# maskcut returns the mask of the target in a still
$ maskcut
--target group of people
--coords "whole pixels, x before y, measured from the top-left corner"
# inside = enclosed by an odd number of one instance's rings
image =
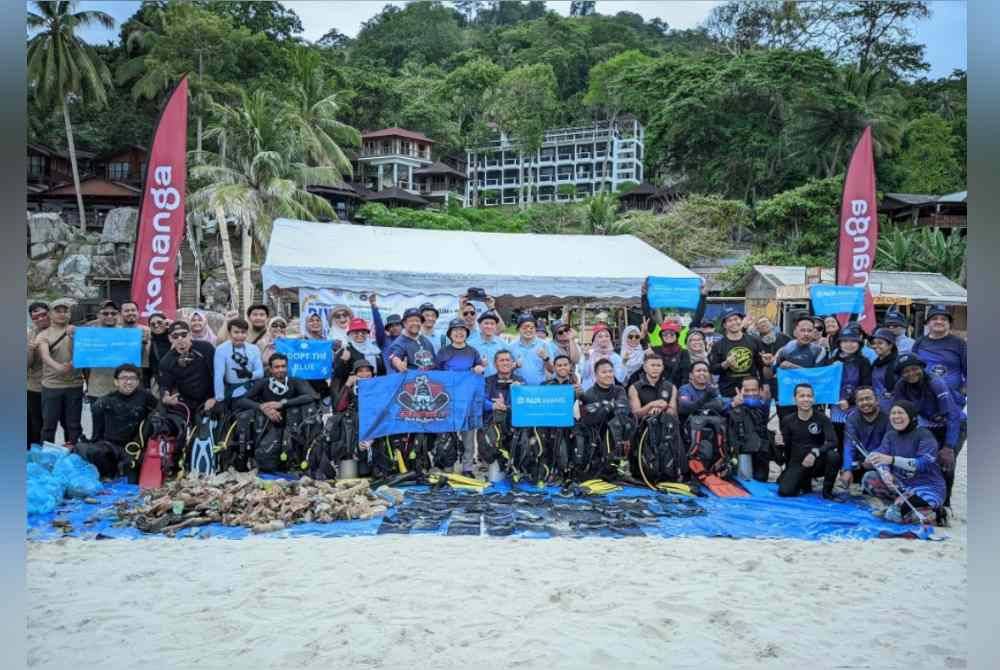
[[[484,425],[510,431],[510,388],[517,384],[573,385],[578,429],[562,436],[569,461],[577,464],[602,438],[620,459],[617,472],[645,477],[634,449],[649,435],[673,432],[684,448],[692,449],[691,419],[707,415],[724,417],[733,453],[747,458],[744,476],[767,482],[773,461],[784,467],[777,479],[780,496],[792,496],[811,489],[813,478],[823,478],[822,495],[833,499],[835,487],[859,483],[867,493],[889,499],[888,517],[909,520],[912,509],[934,510],[941,519],[949,505],[955,459],[965,440],[966,341],[951,333],[951,318],[944,306],[932,306],[926,316],[926,333],[913,340],[906,317],[893,308],[870,338],[853,322],[842,327],[836,318],[802,315],[794,320],[793,338],[779,332],[767,318],[752,319],[732,308],[721,313],[721,334],[701,318],[705,301],[688,323],[645,306],[642,324],[625,326],[617,346],[610,325],[597,323],[586,345],[568,323],[541,324],[528,312],[517,317],[514,336],[503,335],[505,325],[491,297],[481,312],[467,296],[460,297],[460,317],[438,330],[439,309],[428,303],[382,318],[375,293],[370,293],[371,325],[343,304],[333,307],[327,324],[319,314],[309,314],[301,338],[329,340],[334,355],[330,378],[306,381],[289,378],[287,356],[274,350],[277,339],[288,336],[288,322],[260,304],[227,321],[224,334],[213,333],[203,312],[172,322],[163,314],[153,314],[143,327],[135,303],[103,302],[96,326],[143,329],[142,365],[77,371],[72,365],[73,326],[69,324],[70,300],[31,304],[28,349],[29,443],[54,440],[57,426],[62,425],[67,446],[100,438],[128,442],[143,419],[157,406],[182,413],[253,411],[280,425],[289,407],[324,402],[335,413],[356,413],[358,380],[413,370],[445,370],[477,374],[485,377]],[[777,391],[777,370],[817,367],[837,362],[844,364],[839,402],[828,407],[815,404],[814,390],[805,383],[795,388],[795,405],[778,407],[778,434],[768,428]],[[461,436],[461,466],[470,473],[488,450],[474,430]],[[81,437],[80,416],[84,396],[92,406],[93,436]],[[589,474],[610,473],[608,469],[576,469]],[[358,450],[371,449],[371,443],[358,442]]]

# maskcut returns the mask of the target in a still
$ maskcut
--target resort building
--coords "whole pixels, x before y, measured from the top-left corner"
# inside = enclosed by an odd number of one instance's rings
[[[487,206],[514,205],[524,202],[569,202],[583,199],[601,191],[616,192],[623,184],[638,184],[643,181],[644,131],[637,119],[629,115],[613,121],[603,121],[584,126],[559,128],[546,131],[541,148],[533,155],[523,155],[505,135],[484,146],[468,150],[467,156],[465,201],[471,206]]]

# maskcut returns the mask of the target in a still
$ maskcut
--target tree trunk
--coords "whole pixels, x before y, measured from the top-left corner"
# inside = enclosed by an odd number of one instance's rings
[[[203,120],[201,107],[202,103],[199,99],[197,121],[197,159],[200,164],[202,160],[202,153],[203,145],[202,141],[203,137]],[[203,56],[202,52],[199,52],[199,87],[203,76]]]
[[[245,222],[241,227],[241,251],[242,299],[243,303],[242,308],[244,310],[252,304],[254,299],[252,282],[251,265],[252,240],[249,222]]]
[[[81,191],[79,175],[72,129],[66,97],[62,101],[62,106],[70,160],[74,185],[80,220],[80,229],[81,233],[86,233],[86,216]]]
[[[201,303],[201,277],[202,261],[200,251],[200,236],[198,235],[199,225],[199,218],[195,215],[189,215],[187,218],[187,232],[188,242],[191,249],[194,261],[194,265],[195,301],[197,305]]]
[[[219,207],[216,211],[216,215],[222,248],[223,259],[227,277],[230,287],[230,307],[236,311],[240,311],[239,290],[230,242],[228,226],[223,210]]]

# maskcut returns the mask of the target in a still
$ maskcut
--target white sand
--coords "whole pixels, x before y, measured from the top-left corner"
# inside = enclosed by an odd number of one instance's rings
[[[704,668],[966,668],[966,590],[965,455],[961,455],[954,497],[957,519],[944,542],[889,540],[827,542],[706,539],[532,540],[422,536],[221,540],[62,541],[28,544],[27,581],[30,607],[27,625],[29,666],[44,668],[371,668]]]

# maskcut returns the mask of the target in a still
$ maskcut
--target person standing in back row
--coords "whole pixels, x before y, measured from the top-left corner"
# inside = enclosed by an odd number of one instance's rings
[[[49,306],[43,302],[34,302],[29,305],[28,311],[32,324],[28,332],[27,355],[27,398],[28,418],[27,445],[30,449],[31,444],[40,444],[43,423],[42,406],[42,384],[43,362],[38,351],[38,335],[50,326]]]
[[[931,375],[941,378],[949,388],[956,404],[960,408],[964,408],[967,402],[966,390],[967,372],[967,344],[965,340],[951,333],[952,317],[943,305],[934,305],[928,310],[927,317],[928,334],[919,338],[912,346],[911,352],[918,355],[927,365],[927,370]]]
[[[54,442],[58,424],[63,425],[66,447],[73,448],[81,436],[81,418],[83,399],[83,375],[72,366],[72,343],[74,328],[69,322],[73,300],[62,297],[51,304],[50,326],[37,336],[38,353],[43,362],[42,383],[42,399],[43,425],[41,437],[43,441]]]
[[[724,397],[733,398],[745,377],[761,378],[761,354],[763,349],[759,340],[743,332],[742,326],[744,314],[736,309],[728,308],[722,314],[721,320],[725,331],[723,337],[712,348],[709,358],[711,373],[719,375],[719,391]]]
[[[393,369],[397,372],[405,372],[409,370],[429,370],[434,368],[434,349],[430,340],[421,333],[421,327],[424,320],[424,316],[419,309],[410,308],[405,310],[402,318],[404,331],[393,342],[389,349],[389,359]]]

